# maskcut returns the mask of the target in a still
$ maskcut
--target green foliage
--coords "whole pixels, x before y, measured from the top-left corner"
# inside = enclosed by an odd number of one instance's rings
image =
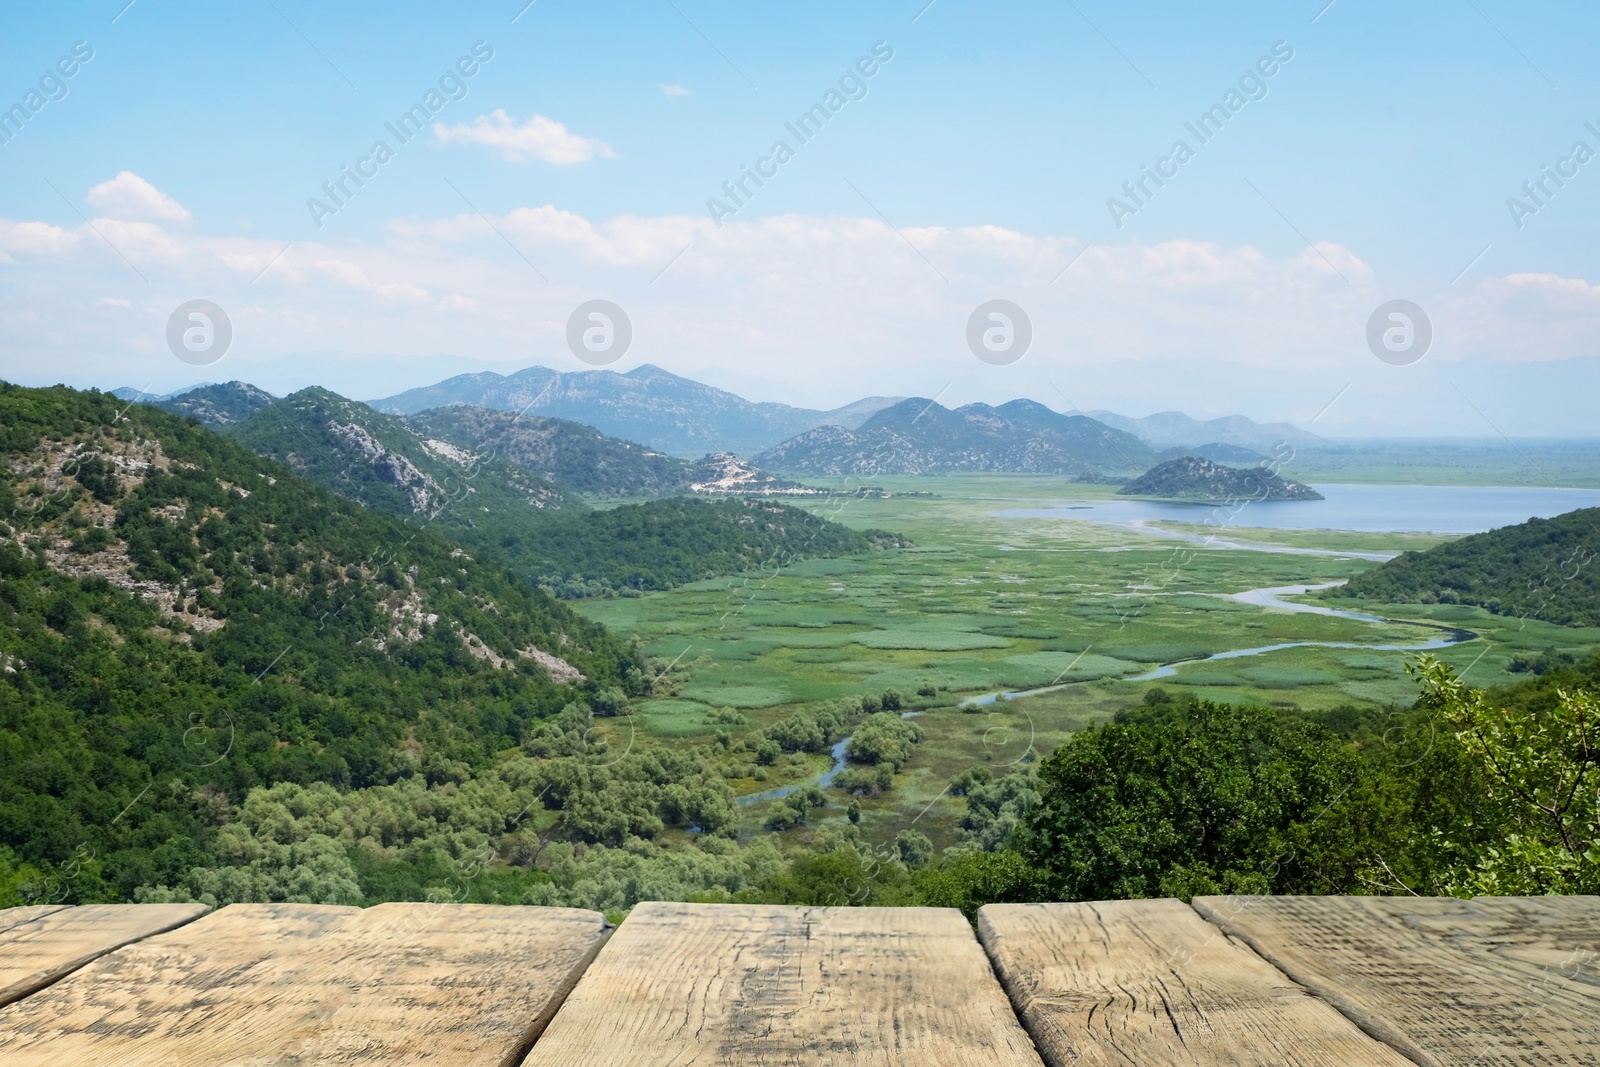
[[[1009,844],[1024,815],[1040,801],[1035,774],[1031,770],[1009,773],[995,781],[987,768],[978,766],[957,777],[952,783],[951,794],[967,798],[967,810],[959,825],[970,841],[986,851],[993,851]]]
[[[558,583],[576,576],[611,590],[661,590],[725,574],[771,572],[806,558],[859,554],[881,545],[899,545],[901,541],[887,534],[857,532],[794,507],[761,500],[732,499],[716,501],[673,498],[592,511],[568,509],[542,515],[532,527],[500,536],[496,547],[526,563],[541,583]]]
[[[686,490],[697,468],[692,463],[638,444],[609,436],[579,422],[459,405],[422,411],[406,418],[405,423],[421,434],[446,441],[470,452],[494,457],[530,471],[546,472],[563,488],[598,497],[643,493],[664,494]]]
[[[1454,871],[1452,889],[1476,895],[1515,895],[1600,892],[1600,704],[1591,692],[1559,689],[1554,706],[1539,711],[1493,705],[1482,691],[1468,689],[1445,664],[1424,655],[1412,671],[1425,687],[1425,699],[1456,732],[1456,739],[1483,770],[1497,831],[1495,842],[1486,846],[1475,868]]]
[[[1536,655],[1523,652],[1514,653],[1506,668],[1508,673],[1529,673],[1541,676],[1551,672],[1573,667],[1577,664],[1577,657],[1550,646]]]
[[[614,479],[622,491],[656,488],[684,463],[558,420],[521,421],[507,413],[432,412],[409,423],[323,389],[309,388],[262,409],[228,431],[256,453],[276,459],[318,485],[384,513],[428,522],[479,554],[493,554],[559,597],[571,598],[665,589],[715,576],[780,567],[808,557],[862,553],[900,540],[883,533],[858,533],[794,507],[756,499],[702,500],[675,498],[594,511],[571,492],[595,492]],[[469,430],[475,417],[504,422],[503,433],[478,441]],[[449,429],[443,445],[429,434]],[[450,439],[470,442],[466,449],[449,444]]]
[[[140,885],[178,885],[218,847],[215,805],[242,803],[255,787],[326,782],[345,789],[382,784],[431,767],[484,768],[571,700],[573,692],[517,652],[533,646],[560,655],[588,678],[587,688],[643,686],[641,655],[500,566],[474,561],[442,537],[339,500],[208,430],[147,406],[128,408],[101,394],[0,386],[0,444],[9,460],[0,482],[13,505],[0,534],[0,846],[38,873],[35,897],[75,902],[128,899]],[[74,577],[49,564],[42,546],[99,525],[88,516],[111,520],[112,551],[82,556],[97,572]],[[96,456],[104,462],[90,478],[115,504],[104,504],[74,478]]]
[[[847,750],[848,758],[853,762],[874,765],[886,765],[897,771],[910,757],[914,744],[923,738],[923,730],[914,721],[902,718],[897,714],[885,711],[872,714],[852,734]]]
[[[899,859],[908,869],[917,870],[928,867],[934,860],[934,849],[931,840],[924,834],[914,829],[907,829],[899,832],[895,839],[895,846]]]
[[[977,909],[988,903],[1016,903],[1050,899],[1045,874],[1032,866],[1020,853],[1010,850],[995,852],[963,850],[945,854],[944,859],[917,873],[915,880],[919,903],[924,906],[960,908],[975,923]]]
[[[1455,540],[1421,552],[1406,552],[1381,566],[1351,579],[1339,594],[1389,603],[1475,604],[1499,615],[1534,618],[1569,626],[1600,626],[1600,570],[1593,564],[1600,549],[1600,508],[1579,509],[1550,519],[1538,519]]]
[[[1115,723],[1084,733],[1043,760],[1038,769],[1039,802],[1027,812],[1017,840],[1022,856],[1047,873],[1051,893],[1068,900],[1191,895],[1220,892],[1349,892],[1361,863],[1349,847],[1363,827],[1355,812],[1366,797],[1367,774],[1353,751],[1326,731],[1267,709],[1235,707],[1199,702],[1156,724]]]

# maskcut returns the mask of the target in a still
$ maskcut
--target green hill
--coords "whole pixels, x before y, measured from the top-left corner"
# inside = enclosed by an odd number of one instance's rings
[[[1118,494],[1180,500],[1207,501],[1250,501],[1323,500],[1322,495],[1304,484],[1282,478],[1263,468],[1236,468],[1225,466],[1196,455],[1185,455],[1155,466],[1120,489]]]
[[[11,860],[55,873],[60,885],[30,895],[35,901],[125,899],[141,884],[175,883],[211,853],[228,811],[254,785],[321,782],[352,789],[421,774],[431,781],[457,780],[517,745],[577,697],[617,687],[642,692],[645,666],[638,653],[489,556],[477,558],[431,528],[364,509],[192,422],[147,406],[127,407],[106,394],[0,385],[0,829],[0,883]]]
[[[692,462],[602,433],[592,427],[567,420],[465,406],[431,409],[406,417],[405,424],[436,445],[441,442],[480,455],[494,457],[540,475],[561,488],[597,498],[672,495],[692,492],[715,494],[815,495],[819,492],[762,472],[732,453],[717,453]]]
[[[1408,552],[1349,581],[1340,591],[1341,595],[1389,603],[1458,603],[1478,605],[1500,615],[1536,618],[1562,625],[1600,626],[1600,568],[1595,561],[1600,552],[1600,508],[1589,508],[1466,537],[1420,552]]]
[[[591,427],[571,421],[467,406],[455,406],[424,411],[407,417],[404,423],[428,438],[443,441],[475,453],[496,457],[526,470],[540,472],[552,482],[581,493],[602,496],[669,493],[687,490],[691,463],[635,443],[608,436]]]
[[[298,474],[346,498],[382,512],[440,524],[460,532],[488,531],[492,534],[524,528],[542,511],[574,505],[550,478],[491,457],[485,457],[417,432],[402,420],[314,386],[295,393],[263,409],[229,430],[230,435],[258,454],[277,460]]]
[[[564,596],[590,596],[625,590],[653,590],[806,556],[855,554],[898,541],[889,535],[863,535],[793,507],[757,500],[706,501],[669,498],[611,508],[590,509],[573,490],[627,487],[640,491],[711,475],[716,456],[695,464],[656,454],[572,423],[546,419],[529,431],[501,420],[501,413],[450,409],[414,424],[314,387],[291,395],[231,429],[236,439],[334,492],[385,513],[438,527],[474,550],[495,552],[522,573]],[[484,447],[481,453],[433,436],[434,432]]]

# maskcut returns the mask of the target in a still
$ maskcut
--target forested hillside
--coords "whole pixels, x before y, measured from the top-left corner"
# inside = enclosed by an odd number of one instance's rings
[[[907,541],[886,531],[855,531],[792,506],[747,497],[712,502],[674,498],[593,511],[567,510],[549,515],[528,533],[507,538],[503,547],[515,558],[540,559],[537,579],[563,595],[587,595],[616,590],[639,591],[664,589],[714,576],[786,565],[807,558],[852,555],[877,549],[903,547]]]
[[[1600,626],[1600,508],[1575,510],[1551,519],[1537,519],[1444,543],[1422,552],[1409,552],[1352,579],[1338,592],[1342,595],[1389,603],[1458,603],[1479,605],[1496,614],[1540,619],[1563,625]]]
[[[173,396],[167,396],[154,401],[136,396],[124,396],[123,399],[151,403],[175,414],[193,417],[209,428],[220,429],[240,422],[277,401],[273,395],[250,384],[235,380],[229,382],[204,386]]]
[[[487,764],[583,693],[643,689],[645,664],[636,652],[500,564],[476,559],[433,531],[346,503],[209,430],[149,407],[128,407],[108,395],[0,386],[5,464],[0,490],[0,789],[0,844],[19,861],[57,872],[75,899],[125,898],[140,884],[181,877],[207,850],[222,813],[255,786],[291,783],[360,787],[415,774],[450,777]]]
[[[804,487],[764,473],[731,453],[712,454],[697,460],[684,460],[633,442],[608,436],[591,427],[567,420],[466,406],[430,409],[407,417],[404,423],[430,439],[440,440],[474,454],[502,460],[545,477],[562,488],[599,498],[670,495],[691,492],[714,493],[800,493]]]
[[[579,494],[686,489],[695,477],[721,478],[727,466],[711,458],[694,465],[556,419],[519,420],[509,414],[450,408],[411,423],[324,390],[310,387],[258,412],[230,431],[237,440],[340,495],[385,513],[429,523],[475,551],[495,552],[519,571],[565,598],[657,589],[801,557],[850,554],[900,542],[887,534],[859,534],[798,509],[756,499],[720,501],[668,498],[614,508],[591,508]]]

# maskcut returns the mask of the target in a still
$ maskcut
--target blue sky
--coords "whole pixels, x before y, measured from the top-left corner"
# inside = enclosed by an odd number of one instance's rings
[[[1599,336],[1600,159],[1584,165],[1517,227],[1506,202],[1583,140],[1600,152],[1596,9],[1575,0],[1518,5],[1492,0],[1385,5],[1359,0],[1286,4],[933,3],[778,6],[706,2],[390,4],[374,9],[280,0],[212,4],[122,0],[9,10],[0,44],[0,106],[18,102],[80,40],[95,54],[0,152],[0,376],[23,382],[174,387],[197,379],[163,342],[166,313],[187,298],[215,299],[235,319],[235,348],[203,377],[241,377],[280,392],[312,383],[373,397],[465,370],[580,366],[563,344],[566,313],[584,299],[607,297],[630,309],[637,341],[617,370],[646,360],[762,398],[831,406],[867,393],[935,395],[950,403],[1030,395],[1049,404],[1307,421],[1349,386],[1317,426],[1331,432],[1592,433]],[[356,160],[477,41],[494,51],[431,121],[318,229],[305,202]],[[966,314],[992,296],[1016,300],[1035,320],[1035,348],[1008,368],[978,363],[962,343]],[[1392,368],[1368,352],[1362,331],[1374,306],[1399,296],[1425,307],[1438,336],[1422,363]],[[879,41],[894,54],[807,145],[784,130]],[[1206,145],[1185,129],[1276,46],[1290,58]],[[714,225],[706,202],[784,137],[796,153],[725,226]],[[1119,228],[1106,203],[1182,138],[1195,155]]]

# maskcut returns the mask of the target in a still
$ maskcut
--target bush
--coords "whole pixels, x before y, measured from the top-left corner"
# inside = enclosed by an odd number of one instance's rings
[[[922,739],[923,731],[917,724],[891,712],[879,712],[870,716],[853,734],[847,748],[847,757],[854,762],[876,765],[885,763],[895,772],[910,758],[914,744]]]
[[[1039,802],[1024,815],[1017,834],[1023,857],[1046,873],[1052,895],[1067,900],[1137,898],[1226,892],[1333,893],[1352,891],[1367,860],[1360,845],[1377,838],[1375,813],[1367,811],[1369,770],[1349,747],[1323,729],[1266,708],[1242,708],[1198,702],[1179,715],[1150,725],[1117,722],[1079,735],[1047,756],[1038,769]]]
[[[895,846],[901,862],[909,869],[915,870],[927,867],[932,862],[934,855],[933,843],[925,834],[913,829],[899,831],[895,840]]]

